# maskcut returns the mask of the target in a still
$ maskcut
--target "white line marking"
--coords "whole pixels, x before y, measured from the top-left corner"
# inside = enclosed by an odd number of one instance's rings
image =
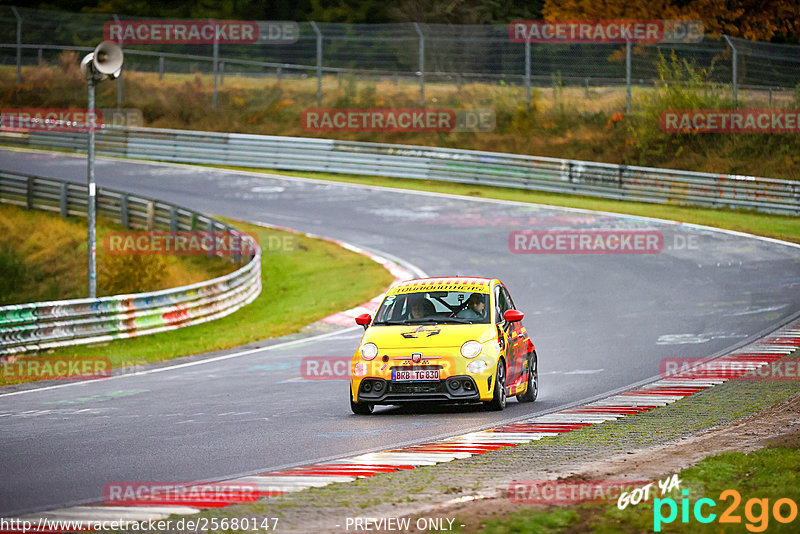
[[[266,347],[251,349],[231,354],[225,355],[148,370],[138,372],[134,374],[123,374],[113,376],[99,380],[91,380],[43,387],[2,394],[0,397],[5,397],[25,394],[94,383],[104,383],[110,380],[126,378],[157,373],[214,362],[225,360],[259,352],[277,349],[296,344],[328,338],[349,331],[353,331],[362,327],[354,326],[348,328],[281,343]]]

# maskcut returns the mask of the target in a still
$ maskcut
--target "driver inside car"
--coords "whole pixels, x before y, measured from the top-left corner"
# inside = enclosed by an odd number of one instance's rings
[[[410,304],[410,313],[409,318],[414,319],[418,319],[426,317],[432,317],[435,313],[435,307],[426,297],[413,299]]]
[[[468,300],[465,308],[457,313],[455,317],[467,319],[476,319],[484,317],[485,301],[484,296],[478,293],[472,293]]]

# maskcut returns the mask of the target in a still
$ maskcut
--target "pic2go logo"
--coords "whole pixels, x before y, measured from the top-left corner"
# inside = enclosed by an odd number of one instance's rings
[[[769,526],[770,511],[776,521],[785,524],[790,523],[796,519],[798,514],[797,504],[790,498],[782,498],[775,500],[771,508],[769,498],[751,498],[746,501],[744,508],[744,514],[747,521],[744,525],[749,532],[764,532]],[[683,489],[680,507],[681,522],[685,524],[690,520],[690,511],[698,522],[705,524],[711,523],[718,517],[710,510],[718,505],[713,499],[707,498],[698,499],[692,507],[689,501],[689,490]],[[671,498],[655,498],[653,512],[654,516],[653,525],[655,532],[661,532],[663,524],[672,524],[677,518],[679,507],[675,500]],[[742,500],[741,494],[736,490],[729,489],[720,493],[719,497],[720,501],[733,500],[719,517],[718,522],[722,524],[742,524],[742,518],[735,513]],[[664,515],[665,506],[668,510],[668,515]]]

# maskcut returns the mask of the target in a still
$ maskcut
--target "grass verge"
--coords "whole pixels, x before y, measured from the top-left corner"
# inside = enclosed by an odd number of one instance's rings
[[[219,168],[285,175],[368,185],[426,191],[492,199],[507,200],[601,211],[642,216],[715,227],[800,243],[800,218],[795,216],[767,214],[747,210],[717,209],[624,201],[497,187],[422,180],[297,171],[269,170],[248,167],[214,166]]]
[[[75,217],[65,218],[50,212],[24,209],[10,204],[0,204],[0,306],[21,303],[80,298],[87,296],[87,229],[85,219]],[[101,216],[97,225],[98,292],[99,296],[160,290],[194,283],[223,275],[235,269],[231,263],[215,257],[197,256],[135,255],[109,255],[103,246],[104,238],[110,232],[126,231],[122,226]]]
[[[508,517],[485,519],[477,531],[483,534],[496,534],[518,532],[547,532],[558,533],[591,532],[599,534],[651,532],[707,533],[730,532],[797,532],[798,524],[796,506],[800,499],[800,451],[796,442],[793,447],[769,447],[751,453],[727,452],[707,457],[694,466],[680,472],[681,487],[689,487],[689,494],[685,496],[674,490],[656,502],[653,497],[648,501],[619,510],[615,503],[585,504],[568,508],[549,508],[545,510],[522,510]],[[774,508],[779,499],[784,499],[779,509],[782,518],[794,517],[790,522],[778,522]],[[696,506],[699,499],[710,499],[715,505],[705,501],[699,512],[702,518],[712,520],[705,522],[698,521]],[[675,504],[676,515],[669,521],[671,515],[670,498]],[[723,512],[730,511],[730,521],[723,523]],[[733,490],[737,493],[724,494],[725,490]],[[682,516],[684,508],[688,516]],[[784,500],[791,499],[792,505]]]
[[[328,315],[360,304],[380,293],[392,282],[393,277],[386,269],[366,257],[347,250],[331,242],[233,221],[227,221],[238,228],[255,235],[267,253],[262,256],[262,291],[255,301],[230,316],[207,323],[160,334],[116,341],[111,344],[60,348],[46,353],[51,357],[76,358],[109,357],[114,368],[160,361],[177,357],[225,349],[252,342],[297,332],[304,326]],[[267,243],[282,241],[289,235],[292,246],[277,253],[269,253]],[[7,381],[0,377],[0,385],[6,385],[20,381]]]
[[[769,381],[732,380],[657,409],[465,459],[299,491],[257,502],[203,511],[201,517],[279,518],[283,529],[328,530],[348,517],[398,517],[417,514],[455,517],[455,525],[465,524],[463,531],[499,533],[528,532],[653,532],[653,496],[649,506],[641,504],[618,511],[615,501],[564,507],[519,504],[501,495],[479,509],[483,512],[471,512],[471,506],[482,506],[478,500],[450,515],[446,504],[456,498],[495,488],[505,491],[513,480],[536,480],[552,478],[555,473],[575,473],[581,466],[640,450],[674,443],[683,438],[757,414],[751,424],[758,424],[786,410],[793,410],[800,387],[797,381]],[[797,433],[769,442],[772,449],[749,454],[729,453],[709,457],[688,469],[659,473],[662,480],[678,471],[682,489],[687,488],[692,507],[699,497],[714,498],[718,504],[712,511],[720,515],[731,502],[718,498],[722,489],[737,489],[743,500],[737,512],[743,519],[742,525],[700,524],[691,517],[686,525],[681,525],[680,508],[675,523],[664,530],[686,532],[699,527],[708,531],[745,532],[744,506],[750,498],[770,498],[770,511],[776,499],[787,497],[797,503],[800,493],[800,455]],[[662,459],[660,455],[637,460],[619,472],[637,473],[637,462]],[[665,471],[676,458],[662,458]],[[796,521],[789,525],[784,532],[796,532]],[[678,448],[673,455],[687,454],[687,449]],[[675,491],[674,499],[680,507],[681,494]],[[690,452],[702,446],[690,446]],[[770,533],[776,521],[771,520]]]

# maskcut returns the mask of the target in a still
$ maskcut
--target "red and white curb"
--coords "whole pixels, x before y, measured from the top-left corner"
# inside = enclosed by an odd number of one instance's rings
[[[259,497],[271,497],[335,483],[347,482],[376,475],[438,464],[550,437],[664,406],[774,362],[800,348],[800,320],[796,320],[761,339],[711,361],[723,369],[717,375],[705,370],[701,378],[666,378],[597,401],[493,428],[426,443],[250,476],[220,482],[220,484],[248,484],[257,487]],[[219,500],[212,506],[188,506],[177,504],[150,506],[111,506],[103,503],[73,507],[26,515],[19,520],[37,521],[41,518],[79,521],[86,529],[97,522],[123,521],[129,523],[164,519],[171,515],[194,514],[206,509],[222,507],[238,503]]]
[[[394,278],[392,285],[416,277],[410,271],[391,260],[379,255],[370,252],[351,244],[335,240],[327,239],[329,241],[333,242],[350,251],[363,255],[384,266]],[[330,315],[320,320],[321,322],[343,326],[353,326],[355,317],[365,313],[374,314],[385,295],[385,292],[358,306],[348,310]],[[321,237],[307,234],[310,237],[314,237],[320,239],[326,239]]]
[[[334,243],[346,249],[366,257],[384,266],[394,278],[392,285],[405,280],[427,276],[416,267],[416,273],[394,261],[383,256],[366,250],[346,242],[309,233],[299,232],[291,228],[260,222],[252,223],[264,227],[304,235],[308,237]],[[385,292],[351,309],[335,313],[319,320],[324,323],[350,327],[354,325],[354,317],[365,313],[374,314],[385,295]]]

